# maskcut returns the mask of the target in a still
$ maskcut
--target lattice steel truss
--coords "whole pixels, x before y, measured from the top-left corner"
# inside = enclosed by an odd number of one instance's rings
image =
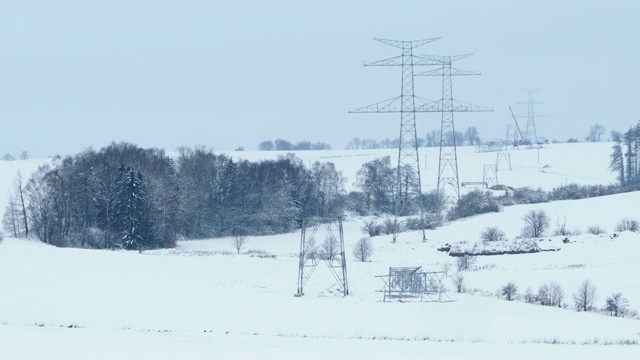
[[[341,218],[314,218],[312,219],[304,219],[302,223],[299,260],[298,283],[297,293],[294,296],[299,297],[304,295],[304,287],[314,272],[320,262],[324,262],[328,267],[331,272],[344,296],[349,295],[343,230]],[[321,245],[316,242],[316,236],[321,228],[325,230],[325,236],[324,241]]]
[[[483,181],[486,185],[489,188],[494,185],[498,184],[497,164],[486,164],[484,165],[483,174]]]
[[[452,84],[451,76],[474,75],[480,75],[480,72],[463,70],[452,67],[452,63],[456,61],[470,56],[472,54],[462,54],[464,55],[448,56],[423,55],[420,57],[435,62],[442,64],[440,68],[416,74],[416,76],[442,76],[442,97],[439,101],[442,115],[441,120],[439,164],[437,191],[444,194],[445,199],[456,200],[460,199],[460,190],[457,159],[457,146],[455,137],[454,112],[480,112],[493,111],[493,108],[478,106],[461,102],[453,99]],[[453,194],[444,192],[447,185],[453,190]]]
[[[496,172],[501,169],[501,164],[506,164],[506,169],[507,167],[510,172],[512,170],[510,152],[506,151],[502,151],[504,152],[498,152],[496,155]]]
[[[517,104],[527,104],[528,107],[526,115],[521,115],[518,117],[526,117],[527,119],[526,129],[524,135],[524,140],[530,142],[530,144],[537,144],[538,140],[536,129],[535,118],[538,117],[549,117],[546,115],[536,114],[534,108],[534,104],[544,104],[543,102],[535,101],[534,100],[532,95],[540,89],[523,89],[528,95],[528,99]]]
[[[411,41],[404,41],[381,39],[373,39],[386,44],[401,49],[401,55],[383,60],[366,62],[363,66],[401,66],[401,95],[390,99],[360,108],[349,109],[349,113],[401,113],[396,192],[394,198],[394,225],[393,242],[396,242],[397,232],[398,216],[405,213],[406,208],[413,205],[419,208],[421,219],[424,219],[424,207],[422,201],[422,194],[415,115],[418,112],[440,112],[439,103],[414,96],[414,66],[439,65],[439,63],[413,55],[413,49],[434,41],[440,38],[433,38]],[[408,179],[409,183],[403,195],[402,178]],[[427,240],[423,221],[421,221],[423,242]]]
[[[445,291],[442,282],[445,277],[444,272],[426,272],[422,271],[422,267],[390,267],[388,275],[379,275],[375,277],[381,278],[384,283],[383,289],[378,291],[384,293],[383,301],[392,300],[405,301],[412,300],[442,302],[445,301],[452,301]]]

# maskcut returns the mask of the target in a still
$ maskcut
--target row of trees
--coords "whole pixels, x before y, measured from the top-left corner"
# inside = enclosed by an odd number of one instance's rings
[[[573,306],[578,311],[588,312],[595,311],[603,311],[608,313],[609,315],[617,317],[630,315],[634,316],[635,312],[629,308],[629,301],[619,292],[615,292],[608,296],[605,300],[604,306],[600,309],[595,306],[598,296],[598,291],[594,284],[589,280],[584,280],[578,289],[572,294]],[[537,292],[533,292],[529,287],[522,296],[523,300],[528,303],[536,303],[545,306],[565,307],[568,306],[564,303],[565,293],[561,286],[555,282],[549,282],[540,286]],[[512,301],[519,298],[517,285],[513,282],[509,282],[500,288],[500,295],[504,297],[507,301]]]
[[[3,154],[2,160],[9,161],[13,161],[17,159],[11,154],[7,152],[4,156]],[[28,152],[26,151],[22,151],[19,156],[19,159],[22,160],[26,160],[30,158],[30,156]]]
[[[290,154],[279,159],[256,162],[236,161],[225,155],[217,155],[205,148],[180,148],[176,160],[166,156],[162,150],[141,148],[127,143],[114,144],[98,151],[87,150],[73,157],[57,158],[50,164],[39,167],[25,184],[19,173],[3,220],[4,230],[15,236],[28,236],[32,234],[47,243],[69,246],[107,248],[118,245],[133,249],[173,246],[178,235],[193,238],[233,235],[268,234],[291,231],[300,225],[302,217],[332,217],[342,214],[345,179],[332,163],[316,163],[306,169],[301,160]]]
[[[281,139],[277,139],[274,141],[268,140],[261,142],[258,146],[258,150],[263,151],[283,151],[306,150],[331,150],[331,146],[329,144],[321,142],[312,143],[309,141],[302,141],[295,143],[290,142],[286,140]]]
[[[345,193],[345,177],[329,162],[315,162],[308,168],[292,154],[258,162],[236,161],[226,155],[216,154],[203,147],[179,148],[176,158],[167,157],[162,150],[141,148],[127,143],[114,144],[98,151],[87,150],[73,157],[55,158],[52,163],[38,168],[26,183],[19,173],[3,220],[4,230],[16,237],[33,235],[48,243],[70,246],[108,248],[118,244],[130,249],[171,246],[179,235],[189,238],[256,235],[288,232],[300,227],[303,218],[341,216],[344,211],[352,211],[360,215],[394,213],[397,170],[392,168],[389,157],[379,158],[363,164],[356,177],[357,191]],[[423,194],[423,202],[429,212],[439,213],[443,205],[442,198],[434,192]],[[414,215],[419,209],[406,206],[401,215]],[[410,171],[406,171],[402,183],[409,182]],[[407,228],[414,228],[420,224],[406,223]],[[409,189],[402,187],[402,197]]]
[[[399,138],[391,139],[387,138],[380,141],[369,139],[361,139],[356,137],[350,140],[346,145],[346,149],[379,149],[398,148],[400,142]],[[453,138],[457,146],[470,145],[480,145],[481,141],[477,128],[472,126],[467,128],[466,132],[455,131],[453,137],[447,136],[444,138],[449,139]],[[430,132],[423,138],[417,138],[417,147],[436,147],[440,146],[441,138],[441,132],[435,130]],[[452,143],[445,145],[453,145]]]

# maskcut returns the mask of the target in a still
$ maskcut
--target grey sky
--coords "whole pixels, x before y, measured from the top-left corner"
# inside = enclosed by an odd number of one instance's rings
[[[438,37],[442,39],[419,48],[419,53],[442,55],[475,53],[457,64],[459,68],[482,71],[482,75],[454,78],[454,98],[496,109],[495,113],[456,114],[456,129],[476,126],[484,139],[503,138],[510,119],[508,104],[519,114],[527,110],[516,102],[527,99],[521,88],[541,88],[535,99],[546,102],[537,111],[551,116],[537,120],[538,135],[551,139],[584,138],[591,124],[602,123],[608,130],[624,130],[640,118],[640,102],[638,96],[640,53],[638,45],[640,1],[360,1],[329,0],[319,1],[108,1],[6,1],[0,8],[0,118],[2,122],[0,153],[28,150],[34,155],[71,154],[90,146],[98,149],[112,141],[129,141],[144,147],[160,147],[173,151],[177,146],[203,144],[218,150],[232,150],[240,145],[253,151],[261,140],[322,141],[342,149],[352,137],[380,139],[399,136],[399,115],[348,115],[348,108],[362,106],[400,95],[400,68],[364,68],[361,62],[399,55],[397,49],[372,41],[374,37],[404,40]],[[439,98],[440,78],[417,78],[416,94],[431,99]],[[439,114],[420,114],[417,127],[420,136],[439,128]]]

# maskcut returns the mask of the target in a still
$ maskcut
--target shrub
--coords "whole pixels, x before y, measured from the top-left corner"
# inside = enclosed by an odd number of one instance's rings
[[[462,218],[468,217],[473,215],[500,211],[500,205],[490,192],[485,192],[478,190],[474,190],[462,196],[450,211],[447,216],[449,220],[456,220]]]
[[[515,189],[511,197],[516,204],[530,204],[543,203],[548,201],[548,193],[539,188],[537,189],[533,189],[526,187],[528,188],[523,188]]]
[[[504,233],[496,227],[488,227],[482,232],[481,236],[481,240],[486,243],[489,242],[499,241],[503,241],[507,239]]]
[[[616,226],[616,231],[622,232],[623,231],[628,231],[637,232],[639,229],[639,225],[638,221],[633,219],[628,218],[624,218],[620,220]]]
[[[515,283],[511,282],[509,282],[501,288],[501,295],[505,296],[505,297],[508,301],[512,301],[515,297],[517,294],[517,287]]]
[[[441,213],[426,213],[424,216],[424,225],[425,229],[434,229],[442,225],[443,219]],[[411,217],[406,219],[403,223],[403,230],[420,230],[423,224],[420,221],[420,217]]]
[[[368,261],[371,256],[373,252],[373,247],[371,239],[367,237],[362,237],[364,238],[359,239],[355,245],[353,250],[353,254],[359,261],[364,262]]]
[[[436,190],[435,190],[422,194],[422,202],[424,210],[431,213],[439,213],[443,210],[445,205],[444,194],[443,192],[439,192]]]
[[[587,197],[587,187],[582,187],[574,183],[570,184],[565,184],[557,188],[554,188],[551,192],[550,197],[554,200],[582,199]]]
[[[394,224],[394,220],[390,218],[386,218],[381,226],[381,228],[384,234],[393,234],[394,232],[395,225]],[[396,232],[400,232],[402,231],[399,227]],[[397,224],[400,225],[400,223]]]
[[[382,234],[383,227],[377,224],[372,220],[373,221],[366,221],[364,222],[364,226],[362,227],[362,231],[370,237],[378,236]]]
[[[537,298],[535,294],[533,294],[531,287],[528,287],[523,297],[524,301],[531,304],[536,302],[537,300]]]
[[[599,235],[604,233],[605,232],[604,229],[598,226],[589,226],[587,229],[587,233],[594,235]]]
[[[532,210],[523,217],[526,226],[522,229],[522,236],[526,238],[538,238],[544,235],[549,225],[549,218],[543,210]]]
[[[628,307],[628,300],[622,296],[622,293],[618,292],[619,293],[614,293],[608,297],[607,297],[605,306],[605,310],[610,312],[610,315],[616,317],[620,316],[624,316],[627,311]]]
[[[459,294],[460,293],[464,292],[464,279],[465,281],[464,275],[460,272],[459,272],[454,276],[453,280],[454,286],[455,284],[456,290]]]

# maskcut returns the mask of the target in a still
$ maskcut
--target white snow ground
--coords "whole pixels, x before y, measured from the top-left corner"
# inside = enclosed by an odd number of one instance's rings
[[[175,249],[142,252],[60,249],[32,240],[6,238],[0,248],[0,358],[428,358],[639,358],[640,321],[502,300],[491,296],[508,281],[515,281],[521,293],[529,286],[535,291],[542,283],[555,281],[565,289],[565,303],[572,305],[572,293],[588,278],[598,287],[597,305],[601,308],[607,295],[620,290],[635,309],[640,309],[640,290],[637,282],[640,235],[626,232],[613,238],[614,226],[623,217],[639,218],[636,210],[640,192],[590,199],[508,207],[504,211],[460,220],[427,233],[429,241],[423,244],[419,233],[401,233],[397,244],[390,244],[390,236],[373,237],[375,251],[369,263],[348,262],[350,296],[342,297],[327,269],[320,264],[300,298],[295,298],[300,233],[249,238],[243,253],[236,255],[229,238],[179,242]],[[511,240],[520,232],[523,214],[532,209],[544,209],[552,219],[552,228],[556,219],[566,219],[568,228],[585,230],[588,225],[603,226],[607,234],[573,236],[568,244],[549,236],[540,245],[560,251],[531,254],[480,257],[472,270],[465,272],[466,286],[472,294],[449,293],[453,303],[384,303],[379,292],[383,282],[374,276],[387,273],[389,266],[420,266],[435,271],[456,260],[435,249],[446,243],[474,242],[486,226],[499,226]],[[548,189],[566,182],[607,184],[616,178],[606,170],[611,144],[557,144],[540,149],[541,163],[537,163],[537,150],[512,150],[512,171],[500,171],[500,182],[512,186],[533,186]],[[377,150],[366,156],[357,156],[365,151],[299,152],[304,161],[315,161],[314,156],[328,156],[352,183],[361,164],[383,154],[393,155],[393,150]],[[472,148],[460,149],[461,176],[482,175],[482,164],[495,160],[495,153],[474,153]],[[0,162],[0,194],[11,185],[11,171],[21,168],[26,177],[38,160],[20,162]],[[361,236],[363,219],[349,218],[344,222],[347,253]],[[253,160],[273,153],[245,152],[231,154]],[[276,258],[251,256],[248,250],[262,250]],[[425,183],[436,184],[432,168],[428,168]],[[448,288],[454,289],[450,280],[444,281]]]

